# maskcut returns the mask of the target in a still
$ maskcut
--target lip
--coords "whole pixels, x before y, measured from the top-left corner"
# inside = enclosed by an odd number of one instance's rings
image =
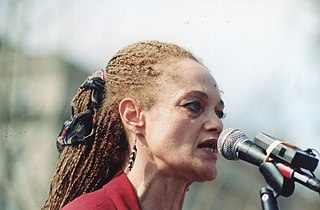
[[[218,153],[217,148],[217,139],[206,139],[208,140],[201,141],[198,145],[197,149],[199,149],[203,155],[204,155],[210,159],[217,160],[218,155],[216,154]],[[202,148],[198,146],[202,144],[207,144],[205,143],[209,143],[214,145],[213,151],[207,148]]]
[[[214,152],[212,152],[208,150],[202,149],[200,148],[201,155],[202,154],[207,158],[205,159],[209,159],[215,161],[218,159],[218,155],[216,151]]]
[[[215,138],[211,138],[213,139],[207,139],[203,141],[201,141],[198,145],[198,146],[204,143],[212,143],[216,145],[218,140]]]

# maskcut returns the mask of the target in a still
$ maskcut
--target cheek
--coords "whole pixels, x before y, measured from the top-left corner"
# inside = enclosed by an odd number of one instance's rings
[[[169,147],[174,148],[185,147],[189,147],[195,144],[200,133],[201,129],[201,124],[199,119],[191,119],[183,113],[178,110],[174,109],[170,109],[167,107],[159,107],[159,106],[151,111],[146,115],[146,138],[148,145],[154,149],[159,148]]]
[[[151,141],[149,142],[156,146],[167,144],[165,145],[172,144],[172,143],[179,139],[179,136],[183,134],[184,127],[184,122],[183,122],[178,118],[177,114],[171,111],[159,109],[158,110],[154,112],[147,117],[146,118],[146,135],[147,141]]]
[[[190,148],[194,146],[197,141],[199,134],[198,130],[195,125],[186,120],[175,120],[175,121],[171,119],[165,122],[161,122],[157,123],[157,127],[153,130],[154,134],[153,135],[153,140],[157,142],[154,143],[159,146],[167,148],[169,150],[184,150],[187,148],[191,149]]]

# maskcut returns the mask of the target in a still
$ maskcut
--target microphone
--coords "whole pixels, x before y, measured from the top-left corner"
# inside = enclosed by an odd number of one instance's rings
[[[257,166],[259,166],[264,163],[267,157],[266,151],[257,145],[246,136],[243,132],[238,129],[229,128],[224,130],[220,135],[217,143],[217,147],[220,154],[225,158],[229,160],[238,160],[240,159]],[[274,159],[273,161],[282,175],[287,178],[296,181],[305,186],[317,192],[320,192],[320,180],[304,172],[299,169],[293,169],[292,166],[282,161]]]
[[[240,159],[255,165],[258,166],[263,162],[266,156],[265,151],[260,147],[253,143],[243,132],[238,129],[229,128],[224,130],[223,130],[219,137],[217,144],[217,147],[220,154],[224,157],[229,160],[236,160]]]
[[[311,150],[308,150],[304,151],[293,145],[287,142],[283,141],[271,136],[264,133],[260,133],[256,135],[254,139],[254,143],[258,146],[267,151],[270,150],[270,157],[276,159],[280,162],[284,162],[294,167],[306,169],[310,171],[314,171],[316,168],[318,164],[319,160],[315,158],[315,154],[313,154]]]

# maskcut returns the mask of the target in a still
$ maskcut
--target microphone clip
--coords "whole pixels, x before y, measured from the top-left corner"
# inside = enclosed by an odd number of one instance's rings
[[[280,195],[285,196],[283,197],[288,197],[292,195],[295,189],[294,181],[291,179],[284,177],[282,173],[279,170],[275,163],[271,162],[264,162],[259,166],[259,170],[265,179],[267,184],[271,189],[271,190],[275,192],[275,196],[277,197]]]

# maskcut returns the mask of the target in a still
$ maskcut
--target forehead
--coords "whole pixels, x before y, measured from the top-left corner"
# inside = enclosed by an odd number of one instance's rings
[[[186,92],[193,91],[201,92],[205,94],[209,97],[220,97],[220,93],[217,84],[215,80],[206,67],[191,59],[186,59],[170,64],[167,69],[167,77],[164,82],[164,92],[166,92],[172,96],[174,96],[178,94],[182,94]]]
[[[169,80],[166,82],[170,83],[187,88],[186,86],[189,85],[194,86],[198,86],[204,88],[208,88],[217,89],[217,84],[215,80],[206,67],[199,63],[191,59],[185,59],[171,64],[168,68],[168,72]]]

